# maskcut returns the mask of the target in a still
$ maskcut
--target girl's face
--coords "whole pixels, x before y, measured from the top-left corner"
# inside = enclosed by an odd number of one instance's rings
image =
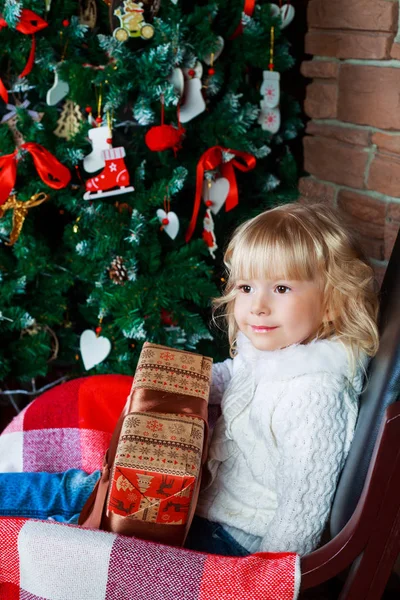
[[[239,329],[252,343],[256,349],[270,351],[280,349],[296,343],[301,343],[315,334],[324,320],[323,297],[319,284],[313,281],[275,280],[258,280],[239,280],[236,285],[237,293],[234,304],[234,316]]]

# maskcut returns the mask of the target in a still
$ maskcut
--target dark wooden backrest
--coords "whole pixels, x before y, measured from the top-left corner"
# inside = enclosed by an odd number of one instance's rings
[[[360,410],[354,437],[349,454],[338,485],[331,513],[330,526],[331,536],[334,537],[346,525],[354,511],[361,495],[373,451],[385,411],[388,406],[399,399],[400,391],[400,236],[399,234],[391,256],[381,290],[380,331],[381,336],[379,351],[370,363],[368,371],[368,384],[360,399]]]

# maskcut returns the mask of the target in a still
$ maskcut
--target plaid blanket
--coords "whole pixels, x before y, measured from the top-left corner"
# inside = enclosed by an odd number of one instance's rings
[[[290,553],[260,553],[242,558],[225,557],[194,552],[96,530],[83,529],[77,526],[20,518],[0,518],[0,600],[239,600],[292,600],[298,597],[300,581],[299,557]],[[0,436],[0,472],[42,471],[57,472],[76,467],[91,472],[100,467],[114,427],[130,390],[132,379],[126,376],[106,375],[73,380],[44,393],[19,414]]]

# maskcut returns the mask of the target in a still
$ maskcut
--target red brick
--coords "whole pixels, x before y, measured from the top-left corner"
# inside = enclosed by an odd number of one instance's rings
[[[304,139],[304,154],[305,162],[304,167],[307,172],[322,180],[345,185],[359,189],[364,187],[364,173],[368,158],[368,154],[360,148],[331,139],[319,137],[306,136]]]
[[[387,33],[370,33],[364,32],[360,33],[341,31],[329,31],[313,30],[306,33],[305,44],[305,53],[321,56],[326,56],[339,58],[368,59],[385,59],[389,58],[393,40],[393,34]]]
[[[313,118],[335,118],[337,113],[338,88],[336,83],[317,80],[307,86],[306,98],[304,104],[304,109],[307,115]]]
[[[372,190],[391,196],[400,197],[400,157],[393,155],[377,154],[374,158],[370,167],[367,185],[368,189]]]
[[[364,236],[384,240],[384,235],[386,204],[380,201],[358,193],[345,190],[341,190],[338,197],[338,206],[348,215],[349,221],[356,230]]]
[[[385,260],[389,260],[396,240],[399,230],[399,224],[392,222],[387,222],[385,228]]]
[[[308,4],[308,21],[309,27],[328,29],[344,29],[374,31],[396,31],[397,27],[397,19],[398,9],[397,2],[393,2],[384,0],[352,0],[352,3],[347,0],[311,0]]]
[[[303,61],[301,64],[301,72],[304,77],[312,78],[329,79],[336,79],[338,75],[339,71],[339,62],[320,60],[312,60],[310,61]]]
[[[394,221],[400,223],[400,203],[389,203],[387,212],[387,216],[389,220]]]
[[[396,59],[400,59],[400,44],[398,43],[394,43],[391,50],[391,58]]]
[[[317,201],[325,202],[332,206],[334,203],[336,195],[336,190],[334,186],[319,181],[311,177],[302,177],[299,181],[299,190],[306,202],[319,202]]]
[[[365,146],[363,147],[369,146],[370,131],[366,130],[353,128],[346,126],[340,126],[323,124],[313,121],[308,121],[306,129],[306,133],[338,140],[351,144]]]
[[[384,133],[380,132],[375,132],[372,137],[372,143],[377,145],[380,150],[386,151],[391,153],[400,154],[400,134],[394,135]]]
[[[371,238],[371,237],[362,235],[355,229],[357,236],[362,248],[367,256],[374,259],[380,260],[384,260],[385,255],[385,251],[384,240]]]
[[[400,70],[396,68],[343,64],[340,69],[339,82],[338,117],[341,120],[358,124],[369,125],[384,129],[400,130],[400,112],[399,108],[400,82]]]

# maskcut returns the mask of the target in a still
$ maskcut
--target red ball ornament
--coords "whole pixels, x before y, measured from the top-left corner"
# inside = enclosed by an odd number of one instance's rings
[[[100,124],[102,123],[102,119],[99,115],[98,118],[97,116],[95,120],[96,122],[96,123]]]
[[[92,113],[92,107],[90,106],[86,106],[85,111],[85,112],[89,114]]]
[[[106,143],[111,144],[112,144],[112,138],[107,138],[106,141]]]
[[[211,77],[212,76],[215,74],[215,69],[211,67],[208,69],[208,73]]]
[[[274,63],[270,62],[269,64],[269,68],[271,71],[274,70]]]
[[[188,74],[188,75],[193,78],[194,77],[196,73],[194,69],[189,69]]]
[[[207,200],[205,203],[206,207],[208,207],[208,208],[212,206],[213,204],[214,203],[210,200]]]
[[[70,22],[68,19],[64,19],[62,22],[62,24],[64,27],[68,27],[70,23]]]
[[[176,128],[170,125],[161,125],[153,127],[146,133],[145,142],[149,149],[153,151],[163,151],[172,148],[175,152],[180,148],[185,130],[183,127]]]
[[[168,225],[169,223],[169,219],[165,217],[165,218],[162,219],[162,224],[164,225]]]
[[[102,330],[102,328],[103,327],[100,326],[96,327],[95,331],[97,336],[99,336]]]

